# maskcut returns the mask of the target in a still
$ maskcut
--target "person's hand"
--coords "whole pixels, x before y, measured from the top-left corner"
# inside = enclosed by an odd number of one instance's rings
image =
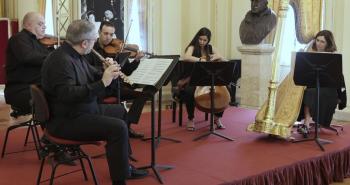
[[[105,87],[109,86],[111,84],[112,80],[118,78],[121,73],[120,68],[121,67],[117,64],[113,64],[109,66],[105,69],[105,70],[102,77],[102,81]]]
[[[104,71],[107,67],[108,69],[108,66],[115,64],[116,64],[118,63],[111,58],[107,57],[104,62],[103,65],[103,67]]]
[[[220,61],[221,59],[221,57],[216,54],[212,54],[211,56],[210,54],[210,61]]]
[[[179,90],[184,90],[185,86],[189,83],[190,79],[190,77],[186,77],[188,78],[181,79],[177,82],[177,86]]]
[[[136,57],[135,55],[135,60],[139,60],[143,57],[145,56],[144,52],[140,51],[138,51]]]

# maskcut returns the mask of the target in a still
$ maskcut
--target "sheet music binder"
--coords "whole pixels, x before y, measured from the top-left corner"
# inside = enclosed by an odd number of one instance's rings
[[[146,59],[142,60],[140,64],[136,70],[129,76],[128,77],[134,84],[135,85],[139,87],[143,87],[149,85],[153,86],[158,89],[160,89],[167,79],[176,65],[178,61],[178,59],[172,59],[156,58],[152,58],[150,59]]]

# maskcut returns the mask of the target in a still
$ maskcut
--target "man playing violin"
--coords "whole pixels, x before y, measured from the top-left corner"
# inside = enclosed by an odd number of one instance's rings
[[[121,83],[120,94],[121,100],[134,100],[130,108],[128,114],[129,126],[130,128],[130,123],[138,124],[145,102],[147,101],[147,97],[153,96],[156,90],[150,87],[144,88],[143,92],[136,91],[129,85],[125,83]],[[104,57],[115,57],[119,53],[122,48],[122,41],[117,41],[120,45],[115,44],[116,40],[113,37],[115,32],[115,28],[112,22],[103,21],[100,26],[99,31],[99,36],[98,40],[94,43],[94,49]],[[126,75],[130,75],[138,66],[140,62],[140,59],[144,56],[144,52],[137,52],[134,60],[130,63],[129,59],[124,62],[124,64],[120,63],[121,67],[121,71]],[[103,70],[103,66],[97,57],[92,53],[91,53],[85,57],[92,65],[101,70]],[[133,130],[129,128],[129,135],[132,138],[141,138],[144,136],[142,133],[138,133]],[[115,91],[109,91],[115,93],[106,95],[107,96],[117,96],[117,86],[115,82],[109,87],[115,89]],[[120,47],[115,49],[115,53],[110,53],[106,48],[111,47]]]
[[[23,19],[23,29],[18,33],[10,38],[8,44],[6,54],[6,77],[7,79],[4,92],[6,103],[11,105],[12,111],[13,109],[12,115],[30,114],[32,111],[30,103],[31,96],[29,86],[31,84],[40,84],[41,75],[40,74],[41,67],[44,60],[50,52],[50,50],[38,41],[45,36],[45,29],[46,29],[44,17],[40,14],[35,12],[28,12]]]

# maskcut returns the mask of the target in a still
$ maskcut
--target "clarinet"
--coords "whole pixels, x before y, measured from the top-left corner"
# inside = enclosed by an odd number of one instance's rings
[[[107,60],[100,54],[95,50],[93,48],[91,51],[98,57],[101,62],[107,66],[111,65],[105,61]],[[133,85],[133,84],[124,73],[121,72],[120,77],[124,82],[130,84],[128,85]]]

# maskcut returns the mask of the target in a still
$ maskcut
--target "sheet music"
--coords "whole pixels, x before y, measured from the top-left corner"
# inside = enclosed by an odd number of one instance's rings
[[[169,67],[173,60],[174,59],[151,58],[153,59],[142,59],[140,63],[136,70],[128,77],[132,83],[146,85],[152,85],[154,86],[160,79]]]

